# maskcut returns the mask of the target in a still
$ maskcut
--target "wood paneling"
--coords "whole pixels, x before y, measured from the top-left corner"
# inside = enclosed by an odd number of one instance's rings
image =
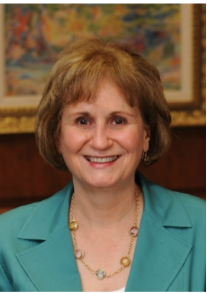
[[[0,135],[0,213],[17,206],[40,200],[50,196],[66,185],[71,178],[70,174],[56,170],[43,161],[39,154],[35,141],[34,134],[15,134],[11,135]],[[158,162],[148,168],[142,169],[142,172],[151,180],[167,188],[188,193],[205,198],[206,176],[206,150],[205,127],[187,127],[185,128],[178,128],[172,129],[173,135],[172,144],[168,153]]]
[[[206,194],[206,127],[193,127],[189,128],[187,127],[185,128],[178,128],[172,129],[172,141],[170,149],[157,163],[147,168],[142,169],[143,173],[150,179],[155,182],[165,187],[170,189],[188,193],[205,198]]]
[[[40,200],[49,196],[63,187],[71,179],[71,175],[57,170],[51,167],[43,161],[38,152],[37,146],[36,146],[34,134],[17,134],[13,135],[1,135],[0,138],[0,208],[7,208],[14,207],[31,202]]]

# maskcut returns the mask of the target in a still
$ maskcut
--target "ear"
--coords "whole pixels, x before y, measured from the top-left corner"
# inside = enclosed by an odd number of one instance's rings
[[[150,137],[151,133],[150,128],[148,125],[144,125],[144,131],[143,146],[143,151],[146,152],[148,151],[149,147]]]

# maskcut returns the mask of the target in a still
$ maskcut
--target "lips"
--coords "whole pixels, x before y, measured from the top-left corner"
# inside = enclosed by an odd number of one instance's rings
[[[113,162],[119,157],[117,156],[101,157],[98,157],[86,156],[86,158],[89,162],[102,164],[110,162]]]

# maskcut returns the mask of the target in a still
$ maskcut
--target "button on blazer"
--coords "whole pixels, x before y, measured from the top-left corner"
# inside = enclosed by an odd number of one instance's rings
[[[142,189],[144,200],[144,208],[134,255],[125,291],[131,292],[192,291],[205,291],[205,258],[206,245],[205,226],[206,222],[205,213],[205,202],[199,198],[165,189],[149,181],[142,174],[136,173],[136,180]],[[40,202],[20,207],[0,215],[0,291],[22,291],[32,292],[37,291],[82,292],[81,282],[74,255],[72,240],[68,225],[68,214],[71,196],[73,192],[73,182],[71,181],[65,188],[49,198]]]

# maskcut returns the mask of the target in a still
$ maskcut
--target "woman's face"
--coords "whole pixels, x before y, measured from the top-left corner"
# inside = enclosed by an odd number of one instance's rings
[[[73,176],[74,183],[76,182],[80,184],[84,187],[110,187],[119,185],[130,180],[134,180],[134,175],[141,158],[143,151],[148,151],[149,141],[149,130],[143,124],[138,107],[130,107],[126,101],[122,93],[116,85],[107,81],[101,85],[94,102],[80,102],[76,104],[68,105],[64,108],[61,123],[61,129],[59,146],[59,150],[62,155],[67,166]]]

